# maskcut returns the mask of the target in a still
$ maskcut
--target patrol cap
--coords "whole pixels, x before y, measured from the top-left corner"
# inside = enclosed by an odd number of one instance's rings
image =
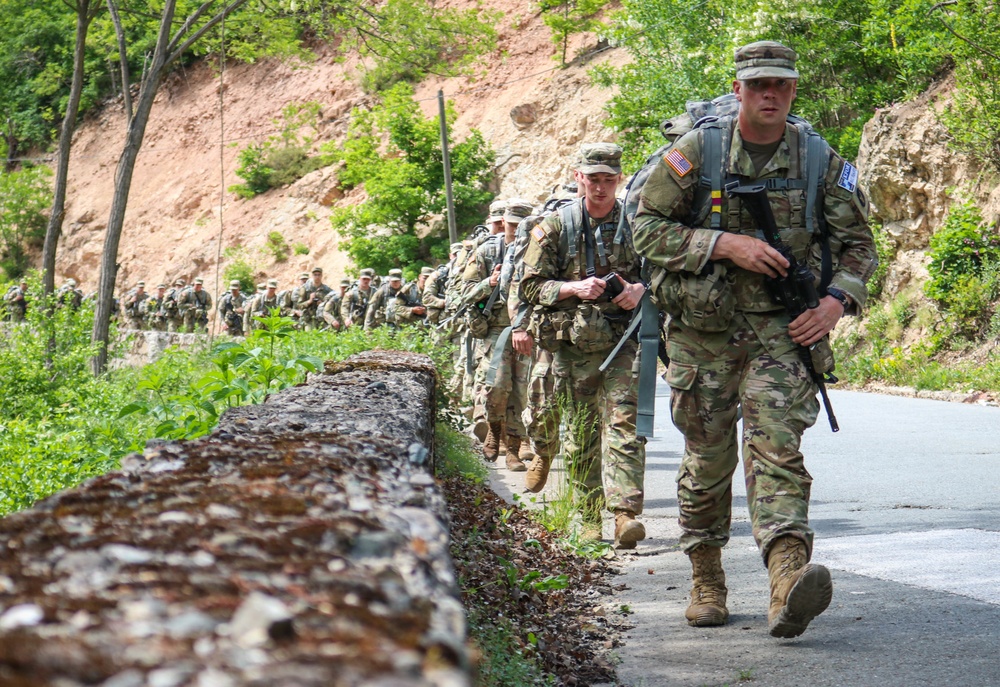
[[[196,285],[202,285],[203,283],[203,279],[199,277],[200,278],[195,278],[193,282]]]
[[[232,289],[237,289],[241,288],[241,284],[240,280],[236,279],[230,281],[229,288]]]
[[[266,285],[263,283],[259,283],[256,287],[257,292],[264,292],[266,289]]]
[[[345,278],[340,280],[340,286],[342,286],[346,287],[351,285],[351,281],[349,279]]]
[[[276,279],[269,279],[267,282],[267,288],[277,288],[278,284]]]
[[[66,285],[70,287],[76,287],[77,285],[77,281],[76,283],[75,279],[70,278],[66,280]]]
[[[503,218],[505,222],[518,223],[526,217],[532,214],[534,207],[532,202],[522,199],[516,198],[508,200]]]
[[[173,283],[174,286],[184,286],[186,281],[182,278],[177,278]]]
[[[423,275],[429,275],[431,274],[435,271],[433,267],[427,266],[422,266],[420,274]]]
[[[141,280],[137,282],[136,286],[137,288],[140,287],[144,288],[145,286],[145,285],[144,281],[141,281]]]
[[[167,287],[168,286],[164,283],[159,283],[156,288],[159,289],[164,289],[164,291]]]
[[[312,269],[312,274],[316,274],[317,273],[322,274],[323,272],[322,268],[317,266]]]
[[[374,278],[374,273],[373,269],[369,268],[365,268],[360,271],[360,277]]]
[[[310,274],[306,272],[304,272],[299,275],[299,279],[302,280],[307,280],[310,278]]]
[[[621,164],[622,148],[615,144],[607,143],[582,144],[576,170],[584,174],[604,173],[621,174]]]
[[[402,269],[394,268],[389,270],[388,275],[389,280],[397,279],[402,279]]]
[[[776,78],[799,79],[799,73],[794,69],[797,56],[795,51],[777,42],[771,41],[758,41],[739,48],[735,51],[736,79],[741,81],[760,78]]]
[[[456,253],[463,249],[463,242],[455,242],[450,245],[450,253]]]
[[[487,218],[487,222],[493,222],[502,221],[507,202],[503,200],[496,200],[490,204],[489,211],[489,215]]]

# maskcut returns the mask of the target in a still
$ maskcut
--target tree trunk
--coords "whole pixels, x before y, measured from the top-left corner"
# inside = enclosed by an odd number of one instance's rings
[[[113,305],[113,298],[118,268],[117,257],[135,162],[143,141],[146,127],[168,55],[168,47],[176,0],[167,0],[164,6],[159,33],[152,62],[141,85],[135,114],[130,123],[124,147],[118,163],[115,180],[115,189],[102,256],[92,337],[92,342],[100,344],[96,354],[91,360],[91,369],[95,376],[103,373],[107,366],[110,318]]]
[[[53,202],[43,246],[43,289],[46,296],[54,292],[56,251],[65,215],[65,201],[71,145],[82,92],[86,38],[89,26],[95,15],[90,0],[79,0],[76,9],[77,18],[73,73],[70,94],[61,130],[58,148]]]
[[[131,83],[127,57],[127,48],[125,36],[119,15],[114,0],[107,0],[107,4],[112,21],[115,29],[118,45],[121,72],[123,101],[126,117],[126,123],[130,123],[133,116],[133,108],[131,96]]]

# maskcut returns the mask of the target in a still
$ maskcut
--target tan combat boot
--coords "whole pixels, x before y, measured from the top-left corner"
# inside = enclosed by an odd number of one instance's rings
[[[502,427],[500,422],[492,422],[488,424],[488,430],[483,445],[483,454],[485,459],[491,462],[496,461],[499,454],[499,448],[501,432]]]
[[[792,536],[785,536],[778,539],[772,546],[768,559],[768,565],[771,595],[768,615],[770,636],[782,638],[792,638],[802,634],[811,620],[826,610],[832,599],[833,586],[830,572],[826,567],[808,563],[808,553],[804,541]]]
[[[525,480],[525,485],[528,490],[534,493],[539,493],[544,489],[551,466],[551,460],[549,457],[536,454],[527,469],[527,474]]]
[[[728,592],[725,582],[725,575],[721,561],[721,547],[700,545],[688,554],[692,564],[692,579],[691,602],[684,613],[689,625],[697,627],[710,627],[726,625],[729,615],[726,605]]]
[[[523,472],[528,469],[521,461],[518,456],[522,441],[521,438],[513,435],[507,435],[506,440],[506,466],[509,471],[514,472]]]
[[[518,457],[521,462],[527,465],[527,464],[531,463],[535,456],[531,449],[531,442],[526,438],[521,440],[521,444],[518,453]]]
[[[646,535],[645,529],[643,524],[635,519],[635,512],[625,509],[616,509],[615,514],[615,530],[614,547],[617,549],[632,549],[636,548],[637,542],[644,539]]]

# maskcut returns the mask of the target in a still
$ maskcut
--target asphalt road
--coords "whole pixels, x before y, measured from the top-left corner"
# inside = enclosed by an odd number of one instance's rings
[[[656,437],[647,444],[646,509],[642,517],[649,536],[634,553],[621,553],[624,589],[611,603],[635,624],[618,652],[620,684],[632,687],[692,687],[748,684],[762,687],[837,686],[869,687],[943,685],[950,687],[1000,685],[1000,408],[848,392],[830,394],[842,431],[831,434],[824,413],[802,441],[807,467],[814,479],[810,522],[816,531],[814,560],[830,567],[834,578],[834,602],[799,639],[779,640],[767,636],[768,576],[751,535],[740,469],[734,487],[733,538],[722,554],[729,590],[730,623],[723,628],[691,628],[683,620],[690,587],[690,562],[677,548],[675,477],[683,449],[683,440],[668,418],[669,391],[662,381],[657,400]],[[520,490],[521,478],[502,469],[496,473],[513,493]]]

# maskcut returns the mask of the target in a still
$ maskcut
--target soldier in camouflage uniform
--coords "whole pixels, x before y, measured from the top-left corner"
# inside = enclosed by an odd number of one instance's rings
[[[149,294],[144,291],[144,281],[139,281],[134,288],[128,292],[122,302],[122,310],[128,324],[132,329],[140,330],[145,329],[145,301],[149,298]]]
[[[206,331],[208,322],[208,315],[212,306],[212,298],[203,287],[203,279],[199,277],[194,280],[192,288],[185,290],[178,299],[178,308],[183,319],[184,331],[191,332],[197,331],[202,332]]]
[[[354,326],[364,327],[368,306],[373,293],[372,285],[373,269],[365,268],[360,271],[358,283],[352,287],[345,297],[341,307],[344,326],[348,328]]]
[[[172,287],[166,293],[163,306],[168,332],[178,332],[183,330],[183,317],[179,307],[179,300],[185,290],[185,279],[179,278],[174,281]]]
[[[167,313],[164,307],[166,299],[167,285],[162,283],[157,286],[156,294],[146,299],[143,305],[145,313],[146,322],[149,330],[167,332]]]
[[[328,327],[334,331],[340,331],[343,327],[343,319],[341,313],[342,306],[347,290],[351,285],[350,280],[345,278],[340,281],[339,291],[331,292],[322,306],[322,318]]]
[[[313,330],[319,328],[324,325],[321,310],[322,304],[334,290],[323,282],[323,271],[319,266],[312,269],[311,280],[296,289],[294,297],[295,302],[294,309],[299,312],[299,325],[302,330]]]
[[[555,393],[528,432],[543,439],[547,455],[555,455],[559,437],[560,398],[571,402],[568,432],[563,445],[569,474],[584,501],[584,536],[600,538],[600,504],[602,500],[615,515],[615,546],[632,549],[645,535],[645,528],[635,517],[642,512],[644,494],[645,440],[636,436],[637,392],[637,344],[627,341],[602,373],[598,368],[627,328],[627,324],[645,289],[639,279],[640,263],[628,232],[619,228],[621,205],[614,196],[621,177],[621,148],[610,143],[583,145],[574,175],[585,196],[551,215],[529,232],[531,239],[525,251],[519,298],[536,307],[529,329],[537,344],[554,350],[551,371],[555,378]],[[605,280],[614,271],[621,291],[612,299]]]
[[[665,284],[684,283],[684,291],[657,290],[663,308],[675,307],[667,330],[672,420],[685,436],[685,452],[677,480],[682,546],[692,561],[693,585],[687,621],[694,626],[722,625],[728,617],[721,549],[730,537],[731,481],[738,463],[737,419],[742,408],[742,437],[748,505],[755,539],[770,573],[769,633],[780,638],[796,636],[831,603],[832,583],[827,568],[809,563],[814,537],[807,520],[811,480],[799,448],[802,434],[818,418],[817,388],[800,356],[800,346],[826,346],[828,334],[846,312],[858,312],[867,302],[866,282],[878,262],[867,220],[867,200],[857,184],[857,170],[831,150],[823,162],[822,202],[816,201],[819,232],[810,232],[803,211],[807,184],[780,186],[786,180],[802,179],[810,161],[801,159],[798,125],[786,119],[797,91],[796,52],[775,42],[759,42],[737,49],[734,91],[741,105],[737,115],[716,122],[724,135],[721,160],[703,160],[705,130],[699,127],[679,139],[671,151],[661,159],[643,189],[635,229],[635,246],[654,264],[667,270]],[[703,165],[722,165],[724,179],[731,175],[743,183],[765,178],[770,181],[768,197],[781,237],[799,261],[820,275],[823,250],[832,251],[832,278],[817,307],[792,320],[767,291],[766,278],[785,274],[789,262],[760,237],[756,225],[736,199],[721,198],[700,218],[694,197]],[[735,307],[721,309],[719,317],[703,320],[691,314],[704,311],[704,284],[721,276],[707,298]],[[722,230],[711,229],[711,215],[719,208]]]
[[[75,279],[69,278],[55,293],[57,303],[60,305],[66,305],[75,310],[79,308],[83,301],[83,292],[78,288]]]
[[[426,320],[428,324],[436,326],[441,320],[446,304],[445,296],[449,273],[457,252],[456,246],[460,247],[460,243],[452,244],[449,258],[449,262],[431,271],[427,277],[421,296],[421,301],[427,309]]]
[[[512,251],[518,223],[533,211],[532,203],[519,199],[508,199],[503,216],[503,232],[494,235],[480,246],[465,271],[466,294],[464,303],[476,318],[486,318],[484,335],[479,341],[482,357],[476,371],[473,418],[476,435],[483,443],[484,457],[492,462],[498,457],[500,438],[505,435],[506,454],[505,459],[507,470],[521,473],[527,469],[524,461],[532,459],[523,422],[530,358],[514,351],[509,338],[502,335],[511,324],[507,303],[509,295],[510,278],[503,279],[503,267]],[[495,289],[498,295],[489,311],[485,309]],[[488,381],[491,368],[495,370],[493,382]]]
[[[243,321],[248,298],[242,294],[240,280],[230,280],[230,291],[219,299],[218,314],[227,329],[227,333],[232,336],[241,336],[243,332]]]
[[[272,310],[281,308],[277,291],[277,280],[271,279],[266,282],[265,290],[259,293],[247,304],[244,319],[244,331],[248,332],[252,330],[262,329],[266,325],[253,318],[270,316]]]
[[[19,283],[10,287],[5,295],[4,300],[7,311],[6,315],[8,319],[14,322],[19,322],[24,320],[27,307],[27,301],[26,297],[28,286],[26,281],[22,279]]]

